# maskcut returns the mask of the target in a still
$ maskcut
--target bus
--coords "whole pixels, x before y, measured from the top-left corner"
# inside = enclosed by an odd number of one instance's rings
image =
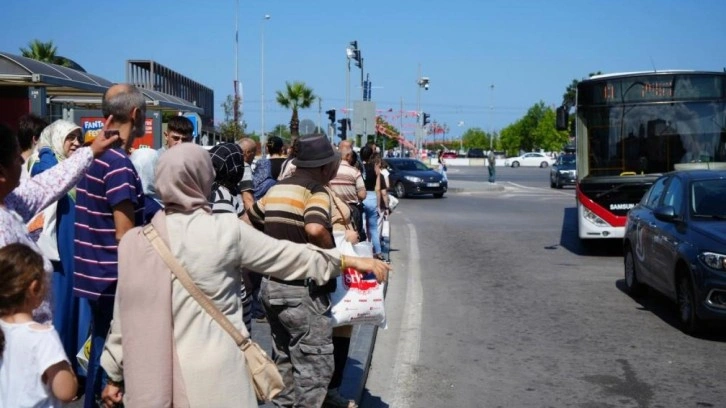
[[[582,81],[577,85],[575,128],[577,165],[576,194],[579,238],[585,240],[624,237],[627,211],[634,207],[657,177],[666,172],[688,168],[724,168],[726,160],[726,72],[675,71],[648,72],[598,75]],[[561,131],[568,128],[568,107],[564,106],[557,110],[557,126]]]

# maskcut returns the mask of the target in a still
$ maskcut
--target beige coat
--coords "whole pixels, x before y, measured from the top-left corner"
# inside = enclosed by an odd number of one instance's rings
[[[238,295],[241,281],[240,271],[242,266],[283,279],[313,278],[320,284],[339,274],[339,253],[335,250],[323,250],[311,245],[301,245],[273,239],[238,220],[234,214],[210,214],[201,209],[189,214],[172,214],[165,216],[171,251],[183,265],[200,288],[243,334],[247,332],[242,319],[242,309]],[[173,340],[185,393],[190,407],[256,407],[257,403],[247,373],[243,356],[231,337],[201,308],[176,278],[172,278]],[[120,310],[138,293],[124,293],[120,284],[111,328],[102,357],[102,365],[111,379],[118,381],[125,375],[123,367],[124,354],[131,351],[122,344]],[[126,234],[122,242],[128,241],[138,248],[147,248],[135,256],[149,256],[150,245],[137,227]],[[157,259],[147,263],[150,269],[143,272],[147,274],[171,274],[168,268],[160,267]],[[124,261],[120,258],[119,276],[123,274]],[[154,336],[153,329],[149,329],[148,336]],[[125,396],[126,401],[133,400],[133,396]]]

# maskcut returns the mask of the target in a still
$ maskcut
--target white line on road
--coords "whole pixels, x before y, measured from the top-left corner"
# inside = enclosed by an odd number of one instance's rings
[[[393,389],[393,399],[389,406],[399,408],[409,408],[413,402],[413,387],[415,379],[414,368],[419,359],[422,313],[422,291],[419,252],[417,237],[414,226],[409,221],[406,225],[409,235],[409,246],[406,297],[402,303],[405,307],[401,327],[393,371],[395,382]]]
[[[573,194],[569,192],[561,191],[549,188],[527,186],[519,184],[512,182],[505,182],[508,184],[513,186],[524,190],[537,191],[541,191],[562,195],[568,196],[572,196]]]

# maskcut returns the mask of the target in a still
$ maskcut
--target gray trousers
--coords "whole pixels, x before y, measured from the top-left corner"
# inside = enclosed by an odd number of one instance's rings
[[[285,389],[271,402],[278,407],[319,407],[323,404],[334,369],[334,364],[331,320],[326,314],[330,306],[329,294],[311,296],[307,287],[290,285],[263,279],[260,294],[262,304],[266,312],[274,342],[276,364],[283,378]]]

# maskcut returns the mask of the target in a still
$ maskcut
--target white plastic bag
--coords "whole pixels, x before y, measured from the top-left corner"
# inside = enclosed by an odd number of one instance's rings
[[[52,261],[60,261],[58,248],[56,231],[57,227],[57,201],[51,204],[33,218],[28,224],[28,229],[31,234],[38,236],[37,244],[44,256]]]
[[[377,282],[373,273],[361,274],[351,268],[347,268],[337,279],[336,291],[331,294],[331,315],[333,327],[352,324],[370,324],[385,328],[386,324],[384,301],[384,289],[383,284]],[[366,242],[353,245],[336,235],[336,241],[337,247],[342,254],[351,256],[372,257],[372,247],[370,243]]]

